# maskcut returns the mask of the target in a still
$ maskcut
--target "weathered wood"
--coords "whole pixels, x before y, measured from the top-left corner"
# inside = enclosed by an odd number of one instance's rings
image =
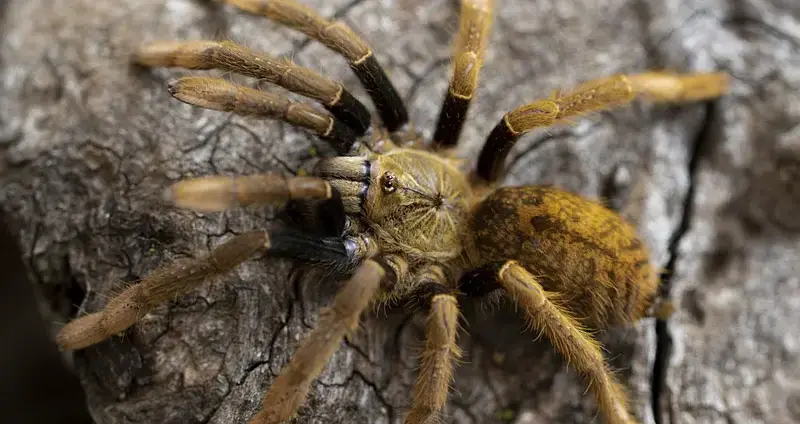
[[[515,0],[500,2],[480,86],[463,133],[463,152],[472,155],[505,110],[584,80],[612,73],[664,68],[686,71],[724,69],[735,74],[733,94],[711,106],[666,107],[643,104],[525,137],[513,150],[510,183],[551,183],[594,197],[604,196],[637,222],[659,265],[670,270],[669,291],[679,310],[656,334],[653,320],[608,336],[608,352],[632,389],[638,414],[644,423],[787,423],[800,421],[800,289],[798,220],[800,161],[800,18],[791,1],[739,0],[613,0],[604,2]],[[299,63],[344,81],[357,97],[369,101],[343,59],[284,27],[207,2],[187,0],[73,0],[68,5],[41,0],[16,0],[7,5],[0,44],[0,168],[2,208],[14,219],[29,270],[58,320],[66,320],[85,291],[84,309],[95,310],[117,286],[141,277],[165,261],[207,250],[231,234],[259,228],[274,220],[274,210],[245,210],[203,215],[179,211],[160,203],[159,192],[168,183],[186,175],[251,173],[299,168],[323,143],[280,123],[241,118],[186,106],[168,96],[165,82],[184,73],[164,70],[146,71],[129,66],[129,55],[141,42],[159,39],[232,39],[276,55],[289,54]],[[103,423],[236,423],[256,410],[263,391],[316,320],[318,308],[329,301],[336,284],[293,278],[289,262],[262,259],[247,262],[234,274],[157,309],[124,336],[78,353],[74,359],[96,421]],[[461,338],[466,361],[459,367],[449,412],[456,423],[582,423],[594,420],[595,409],[583,383],[544,342],[535,342],[509,308],[482,314],[477,305],[466,305],[467,331]],[[365,320],[362,331],[346,343],[316,384],[298,422],[399,423],[410,397],[424,317],[398,311]],[[342,16],[369,41],[402,94],[418,127],[430,135],[447,85],[450,42],[457,28],[457,1],[307,1],[326,15]]]

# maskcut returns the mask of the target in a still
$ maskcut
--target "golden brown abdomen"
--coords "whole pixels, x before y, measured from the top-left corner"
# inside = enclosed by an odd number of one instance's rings
[[[471,219],[471,227],[474,238],[474,266],[514,259],[524,266],[536,277],[547,291],[560,293],[561,302],[588,326],[599,329],[616,324],[630,322],[642,317],[656,295],[658,279],[649,261],[649,252],[636,234],[634,229],[617,214],[599,203],[552,187],[525,186],[501,188],[495,191],[476,207]]]

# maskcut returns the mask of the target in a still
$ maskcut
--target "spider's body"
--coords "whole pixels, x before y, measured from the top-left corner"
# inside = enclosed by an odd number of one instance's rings
[[[632,322],[643,317],[655,298],[658,285],[657,275],[650,263],[648,250],[639,239],[634,229],[617,214],[598,203],[552,187],[527,186],[499,188],[488,196],[473,213],[470,231],[475,242],[475,268],[511,259],[518,262],[538,278],[546,291],[560,294],[566,300],[565,307],[586,324],[596,329]]]
[[[155,42],[140,49],[134,59],[141,65],[226,70],[273,83],[317,101],[322,107],[291,101],[288,97],[230,83],[220,78],[184,77],[169,85],[169,92],[180,101],[207,108],[280,120],[315,133],[340,152],[340,156],[320,160],[312,176],[288,176],[272,173],[244,176],[212,176],[179,181],[166,192],[176,206],[211,212],[251,204],[288,203],[286,212],[298,228],[275,227],[232,237],[204,257],[164,266],[111,299],[104,309],[75,319],[61,330],[57,339],[63,348],[81,349],[126,330],[154,306],[192,288],[210,276],[225,273],[261,250],[273,257],[288,257],[351,276],[270,388],[251,424],[280,423],[293,416],[328,360],[348,332],[356,329],[360,315],[372,303],[412,299],[421,300],[429,306],[426,340],[407,424],[437,423],[445,406],[454,363],[458,356],[458,297],[505,293],[517,304],[533,329],[545,336],[589,382],[607,424],[632,424],[626,394],[604,360],[599,344],[588,330],[629,323],[644,317],[656,299],[658,280],[644,244],[621,216],[597,202],[547,186],[500,187],[506,158],[513,144],[526,132],[629,102],[639,95],[662,101],[688,101],[714,98],[726,92],[726,75],[713,73],[680,75],[650,72],[604,78],[584,83],[574,90],[518,107],[505,115],[489,135],[477,161],[451,156],[476,89],[492,13],[492,0],[462,0],[460,29],[453,58],[453,75],[432,140],[425,142],[409,128],[406,108],[369,47],[345,24],[328,20],[292,0],[220,0],[255,14],[260,14],[301,31],[342,55],[367,89],[384,126],[376,129],[366,108],[339,83],[293,63],[254,52],[228,41]]]
[[[532,186],[499,188],[491,191],[484,187],[472,187],[459,161],[417,149],[395,148],[387,153],[337,157],[323,160],[316,168],[316,174],[325,178],[341,193],[349,220],[358,224],[352,235],[369,234],[382,253],[401,255],[408,264],[408,276],[402,276],[381,299],[400,299],[411,294],[420,280],[413,278],[415,272],[430,265],[441,265],[455,281],[466,272],[513,260],[540,278],[541,285],[548,291],[561,294],[571,300],[567,306],[575,316],[597,329],[634,321],[642,317],[655,298],[659,280],[649,261],[647,248],[639,239],[634,229],[617,214],[598,203],[553,187]],[[471,294],[482,295],[498,287],[484,285]],[[474,289],[467,284],[462,286],[463,291]],[[353,245],[350,256],[358,256]],[[392,142],[383,140],[384,146]]]

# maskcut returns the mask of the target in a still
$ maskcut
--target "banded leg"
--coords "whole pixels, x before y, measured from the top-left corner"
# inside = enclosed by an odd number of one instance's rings
[[[462,353],[457,344],[459,310],[457,300],[454,294],[438,281],[430,281],[421,289],[428,291],[430,295],[430,309],[427,321],[426,339],[425,346],[420,358],[420,366],[418,378],[414,389],[412,405],[404,421],[405,424],[425,424],[441,422],[442,411],[446,403],[453,376],[453,364],[460,358]]]
[[[220,0],[252,14],[260,15],[301,32],[343,56],[372,99],[384,125],[389,131],[394,132],[408,122],[408,114],[402,100],[386,74],[376,59],[370,46],[357,35],[345,23],[326,19],[310,8],[292,0]]]
[[[374,298],[378,291],[386,271],[376,262],[367,258],[358,268],[353,275],[340,290],[330,307],[322,311],[317,326],[303,341],[297,349],[288,364],[284,367],[267,392],[263,400],[262,409],[248,422],[252,424],[277,424],[289,419],[304,402],[312,382],[319,375],[334,352],[339,349],[342,339],[350,332],[357,328],[360,316]]]
[[[468,110],[476,89],[480,70],[482,66],[483,56],[492,22],[493,0],[462,0],[460,14],[460,28],[455,44],[453,59],[453,72],[449,87],[441,109],[433,139],[435,146],[441,148],[453,147],[457,144]]]
[[[284,121],[295,126],[309,130],[321,137],[342,154],[347,153],[358,137],[350,127],[326,112],[306,104],[294,102],[284,96],[230,83],[222,79],[201,77],[184,77],[170,83],[168,87],[170,93],[180,101],[200,107],[248,116],[256,116]]]
[[[100,342],[131,327],[143,316],[158,305],[197,286],[211,277],[224,274],[260,251],[265,251],[272,256],[295,258],[311,262],[346,263],[350,260],[342,238],[321,238],[308,236],[298,232],[282,230],[252,232],[235,236],[214,249],[208,256],[174,262],[156,270],[140,282],[127,288],[112,298],[102,310],[78,318],[65,325],[57,334],[56,341],[62,349],[81,349]]]
[[[176,67],[199,70],[219,69],[252,77],[278,85],[290,91],[319,101],[335,116],[359,135],[363,135],[370,125],[370,115],[367,109],[340,84],[311,70],[294,64],[289,60],[276,58],[263,54],[258,54],[232,42],[198,41],[162,41],[145,45],[134,55],[134,61],[142,65],[152,67]]]
[[[720,73],[672,74],[651,72],[631,75],[617,75],[606,78],[586,82],[567,94],[555,93],[552,99],[538,101],[524,105],[506,114],[490,134],[479,156],[476,173],[478,177],[489,183],[496,181],[501,175],[506,158],[514,144],[522,135],[536,128],[545,127],[576,117],[628,103],[638,95],[654,101],[675,102],[686,102],[712,99],[724,95],[728,88],[728,75]]]
[[[588,380],[606,424],[632,424],[638,422],[630,415],[627,394],[607,365],[603,357],[599,343],[587,332],[570,312],[562,306],[558,294],[546,291],[531,273],[514,261],[492,264],[467,274],[462,279],[462,292],[473,295],[483,295],[496,288],[504,288],[507,294],[522,310],[531,328],[544,335],[567,360],[568,364],[585,376]]]
[[[291,200],[308,199],[332,199],[339,198],[338,192],[326,181],[317,177],[287,177],[274,173],[266,173],[247,176],[211,176],[188,179],[180,181],[172,185],[165,193],[165,198],[177,206],[194,210],[207,212],[220,211],[234,207],[258,204],[281,203]]]

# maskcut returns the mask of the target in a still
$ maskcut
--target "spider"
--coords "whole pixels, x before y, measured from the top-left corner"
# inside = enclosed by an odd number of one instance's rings
[[[427,311],[426,339],[406,424],[436,423],[442,417],[455,364],[461,354],[457,342],[460,296],[484,296],[501,293],[514,300],[532,329],[542,334],[589,383],[605,423],[634,423],[625,391],[608,366],[592,332],[634,322],[653,313],[658,305],[658,277],[647,250],[631,225],[603,204],[553,187],[536,186],[500,187],[505,161],[514,143],[527,132],[628,103],[640,95],[654,101],[683,102],[712,99],[726,93],[729,79],[724,73],[677,74],[662,72],[616,75],[583,83],[570,92],[555,92],[550,98],[525,104],[505,114],[489,135],[476,161],[457,157],[454,152],[476,89],[493,14],[493,0],[462,0],[452,63],[452,76],[431,141],[425,140],[412,129],[404,104],[367,43],[344,23],[325,19],[315,11],[292,0],[220,0],[246,12],[259,15],[295,29],[342,55],[367,91],[379,115],[381,124],[373,123],[368,109],[339,83],[289,61],[258,53],[229,41],[161,41],[142,46],[133,58],[141,66],[223,70],[264,80],[321,103],[320,107],[215,78],[186,76],[169,84],[169,92],[180,101],[205,108],[281,120],[316,134],[341,154],[319,160],[312,175],[287,177],[274,173],[240,176],[210,176],[179,181],[165,191],[176,206],[208,213],[246,205],[284,204],[291,223],[231,237],[206,256],[164,266],[112,298],[102,310],[76,318],[61,329],[56,338],[62,349],[82,349],[125,331],[158,304],[189,290],[211,276],[223,274],[260,252],[332,270],[346,281],[265,395],[261,409],[248,421],[252,424],[280,423],[292,418],[303,403],[313,382],[347,334],[356,329],[362,312],[370,306],[412,299],[424,304]]]

